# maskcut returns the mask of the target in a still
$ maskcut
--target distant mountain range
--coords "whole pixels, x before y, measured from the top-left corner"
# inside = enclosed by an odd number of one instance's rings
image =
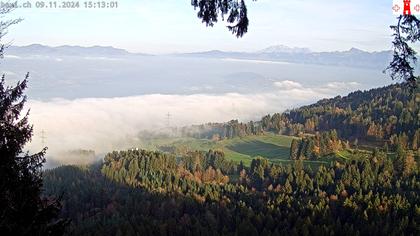
[[[272,46],[262,50],[254,52],[228,52],[216,50],[210,51],[191,53],[175,54],[176,56],[191,57],[222,58],[240,59],[247,60],[277,61],[293,63],[342,66],[385,69],[392,58],[392,51],[367,52],[356,48],[352,48],[347,51],[323,52],[313,52],[307,48],[292,48],[281,45],[276,46]]]
[[[287,46],[281,45],[274,45],[276,46],[271,46],[266,48],[259,51],[257,52],[262,53],[311,53],[311,50],[308,48],[304,48],[294,47],[292,48]]]
[[[108,56],[106,57],[115,56],[127,56],[132,55],[143,56],[147,56],[150,54],[136,53],[131,53],[123,49],[116,48],[109,46],[95,46],[89,47],[75,46],[63,45],[65,46],[52,47],[39,44],[33,44],[26,46],[11,46],[6,49],[6,55],[54,55],[77,56]]]
[[[246,60],[272,61],[305,64],[327,65],[356,67],[382,69],[386,68],[392,57],[392,51],[367,52],[356,48],[352,48],[347,51],[323,52],[313,52],[307,48],[293,48],[281,45],[277,45],[253,52],[230,52],[217,50],[200,52],[171,54],[166,56],[189,57],[214,58],[224,58]],[[138,53],[132,53],[125,50],[112,47],[96,46],[90,47],[72,46],[64,45],[66,46],[51,47],[38,44],[34,44],[26,46],[11,46],[6,49],[6,55],[40,55],[71,56],[91,56],[110,57],[133,56],[151,56],[150,54]]]

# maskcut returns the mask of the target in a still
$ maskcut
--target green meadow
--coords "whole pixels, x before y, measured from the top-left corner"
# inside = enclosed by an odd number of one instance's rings
[[[273,163],[284,164],[292,162],[289,157],[291,141],[297,137],[294,137],[267,133],[259,136],[249,136],[240,138],[240,137],[218,141],[214,141],[206,139],[182,138],[156,138],[145,141],[142,142],[141,147],[145,149],[165,151],[165,148],[172,147],[178,150],[189,151],[196,150],[207,151],[211,149],[214,150],[220,150],[224,152],[227,158],[238,163],[241,161],[246,165],[250,165],[253,158],[260,157],[264,157]],[[318,161],[303,161],[312,166],[317,166],[321,164],[328,164],[330,161],[322,159]]]

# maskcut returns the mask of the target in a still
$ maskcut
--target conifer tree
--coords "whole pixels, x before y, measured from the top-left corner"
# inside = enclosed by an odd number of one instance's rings
[[[29,124],[28,119],[29,112],[23,113],[26,100],[24,92],[27,87],[29,74],[28,73],[22,82],[18,82],[14,87],[6,85],[4,74],[0,81],[0,234],[5,235],[60,235],[64,233],[64,227],[67,222],[57,218],[61,208],[60,202],[53,198],[42,197],[42,187],[43,183],[42,174],[42,167],[45,160],[44,156],[46,149],[31,155],[27,152],[24,152],[24,146],[31,140],[33,132],[33,127]],[[7,32],[7,28],[11,25],[19,22],[19,20],[0,21],[0,40]],[[6,8],[0,8],[0,16],[8,13],[12,9]],[[0,45],[0,57],[3,57],[4,45]]]
[[[44,149],[40,152],[32,155],[24,151],[25,144],[31,140],[33,130],[32,126],[28,123],[28,118],[29,112],[22,114],[26,100],[24,92],[27,86],[28,74],[25,79],[14,87],[9,87],[5,85],[4,75],[0,82],[0,231],[7,234],[24,235],[51,235],[62,234],[64,229],[65,221],[56,219],[60,209],[60,203],[56,200],[42,197],[42,167],[45,160],[44,156],[46,149]]]

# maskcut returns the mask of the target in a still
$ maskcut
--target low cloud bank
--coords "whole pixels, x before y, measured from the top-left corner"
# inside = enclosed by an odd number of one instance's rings
[[[158,131],[167,126],[167,114],[171,113],[170,120],[170,126],[182,126],[212,122],[222,122],[237,118],[241,121],[258,120],[264,115],[268,113],[280,112],[301,105],[310,103],[326,97],[331,97],[349,92],[360,88],[360,84],[353,82],[345,83],[339,82],[326,84],[311,88],[294,81],[283,81],[272,84],[276,88],[275,92],[259,94],[242,94],[232,93],[220,95],[199,94],[191,95],[169,95],[155,94],[129,97],[77,99],[73,100],[57,99],[46,101],[30,100],[27,105],[31,109],[30,121],[34,126],[34,136],[32,141],[27,147],[30,152],[39,151],[44,145],[49,147],[47,160],[56,162],[77,164],[78,160],[63,160],[60,154],[70,150],[94,150],[97,154],[104,153],[114,150],[141,146],[140,141],[137,137],[141,130]]]

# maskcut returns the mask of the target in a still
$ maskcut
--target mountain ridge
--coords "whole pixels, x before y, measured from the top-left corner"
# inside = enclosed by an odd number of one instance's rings
[[[313,52],[308,48],[290,47],[282,45],[274,45],[263,49],[252,52],[239,52],[231,51],[213,50],[197,52],[166,54],[162,56],[188,57],[224,59],[234,59],[260,61],[276,61],[300,64],[308,64],[334,66],[340,66],[366,68],[382,70],[386,68],[392,57],[392,51],[380,51],[370,52],[355,48],[354,47],[346,51],[320,52]],[[123,49],[110,46],[89,46],[89,47],[66,45],[52,47],[40,44],[33,44],[24,46],[10,46],[6,49],[8,55],[34,55],[75,56],[96,56],[113,57],[136,56],[155,56],[151,54],[137,53],[133,53]]]
[[[313,52],[307,48],[293,48],[282,45],[278,45],[276,46],[271,46],[261,50],[253,52],[228,52],[217,50],[199,52],[172,54],[173,56],[190,57],[219,58],[227,58],[247,60],[273,61],[277,61],[301,64],[307,64],[341,66],[356,67],[376,69],[382,70],[387,67],[392,57],[392,50],[370,52],[359,49],[353,47],[346,51],[320,52]]]
[[[265,48],[261,50],[256,51],[256,52],[261,53],[311,53],[312,51],[308,48],[295,47],[291,47],[284,45],[278,44],[280,45],[273,45]]]
[[[87,47],[75,45],[64,45],[52,47],[50,46],[39,44],[29,44],[31,45],[19,46],[10,46],[6,48],[8,54],[28,55],[29,54],[42,55],[57,54],[61,55],[78,56],[96,56],[100,55],[105,56],[128,56],[132,55],[141,56],[152,56],[151,54],[141,53],[133,53],[121,48],[117,48],[110,46],[102,46],[96,45]]]

